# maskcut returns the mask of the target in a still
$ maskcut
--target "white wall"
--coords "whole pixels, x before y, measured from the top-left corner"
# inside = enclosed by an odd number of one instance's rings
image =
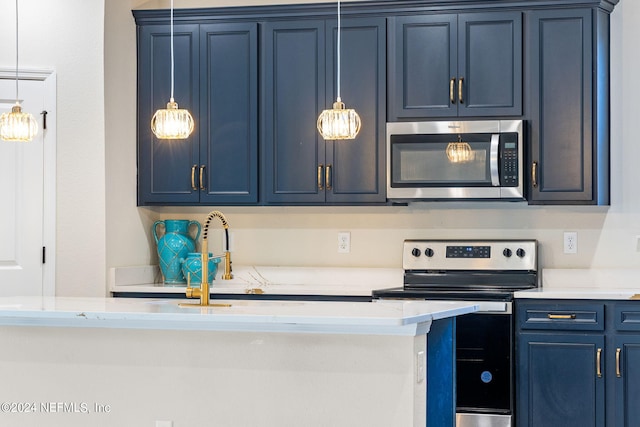
[[[640,159],[640,147],[634,137],[638,111],[635,100],[640,91],[636,76],[640,74],[640,61],[634,41],[640,36],[640,3],[622,0],[612,15],[612,73],[611,138],[612,142],[611,177],[612,207],[539,207],[508,203],[424,204],[407,207],[242,207],[220,208],[228,218],[234,238],[233,260],[239,264],[361,266],[400,267],[400,244],[404,238],[537,238],[541,243],[541,262],[543,267],[610,268],[637,268],[640,264],[640,254],[636,247],[636,236],[640,235],[640,192],[637,188],[640,172],[636,159]],[[133,2],[107,2],[105,47],[107,134],[107,266],[141,265],[156,261],[149,228],[155,218],[177,217],[203,220],[211,208],[135,208],[135,33],[130,8],[168,7],[168,1]],[[263,1],[222,1],[186,0],[176,2],[176,8],[275,3]],[[575,255],[563,255],[562,232],[566,230],[578,231],[579,252]],[[336,233],[342,230],[352,231],[352,253],[337,254]],[[220,251],[220,243],[212,249]],[[288,3],[303,1],[278,1]]]
[[[103,52],[104,0],[66,0],[50,1],[20,0],[20,68],[56,70],[57,74],[57,243],[57,293],[67,295],[99,295],[103,293],[106,261],[105,236],[104,93]],[[0,0],[0,38],[2,45],[0,52],[0,68],[15,68],[15,2],[11,0]]]

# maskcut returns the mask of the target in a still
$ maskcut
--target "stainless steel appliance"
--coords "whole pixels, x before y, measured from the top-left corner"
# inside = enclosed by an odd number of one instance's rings
[[[530,240],[405,240],[403,247],[404,287],[379,290],[374,292],[374,298],[460,300],[475,301],[480,305],[480,311],[470,315],[458,317],[456,321],[456,427],[510,427],[514,425],[515,376],[514,371],[514,322],[512,312],[513,291],[538,287],[537,260],[537,241]]]
[[[416,122],[401,122],[387,123],[387,197],[392,200],[405,201],[453,199],[492,200],[524,200],[523,183],[523,120],[492,120],[488,121]]]

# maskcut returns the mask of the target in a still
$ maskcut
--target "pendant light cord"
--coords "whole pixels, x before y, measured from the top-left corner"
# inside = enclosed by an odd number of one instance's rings
[[[337,101],[341,102],[340,91],[340,79],[341,57],[341,25],[340,0],[338,0],[338,15],[337,38]]]
[[[19,57],[18,52],[18,33],[19,35],[18,26],[18,0],[16,0],[15,14],[16,22],[16,68],[15,72],[16,80],[16,104],[20,103],[19,102],[19,89],[18,80],[19,80],[18,61]]]
[[[173,21],[173,14],[174,4],[173,0],[171,0],[170,23],[170,28],[171,62],[171,92],[170,101],[174,103],[174,44],[173,40],[174,36]]]

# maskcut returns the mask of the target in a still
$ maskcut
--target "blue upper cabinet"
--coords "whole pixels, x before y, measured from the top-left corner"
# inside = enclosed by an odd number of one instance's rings
[[[138,205],[158,203],[196,203],[200,200],[198,191],[192,190],[191,173],[194,165],[199,165],[199,151],[200,139],[198,129],[200,123],[199,108],[200,91],[199,82],[199,38],[198,25],[182,24],[174,26],[175,80],[174,97],[180,108],[188,109],[194,117],[196,128],[187,140],[158,140],[152,132],[150,126],[151,118],[157,109],[165,108],[171,94],[171,82],[170,29],[169,25],[157,25],[140,27],[138,35]]]
[[[140,27],[138,45],[138,205],[186,204],[249,204],[258,202],[257,169],[257,145],[258,63],[256,23],[234,23],[230,24],[174,24],[175,80],[175,97],[179,107],[190,111],[195,121],[195,130],[188,139],[171,141],[157,139],[150,130],[149,122],[156,109],[164,108],[170,97],[171,80],[170,43],[170,29],[168,25],[149,25]]]
[[[359,18],[341,20],[341,96],[347,107],[356,109],[362,120],[362,130],[354,141],[324,141],[316,129],[316,121],[322,110],[331,107],[337,96],[336,46],[337,26],[336,20],[310,20],[271,22],[264,25],[264,97],[263,106],[264,128],[263,148],[264,161],[263,176],[264,200],[265,204],[327,204],[385,203],[386,199],[384,182],[385,76],[386,59],[385,50],[385,18]]]
[[[265,93],[263,104],[264,128],[264,160],[263,179],[266,201],[275,203],[288,202],[315,203],[324,201],[323,185],[324,151],[315,124],[324,99],[324,20],[299,21],[292,21],[267,23],[264,29],[264,87]]]
[[[528,21],[530,53],[529,74],[531,92],[528,98],[531,106],[530,135],[531,160],[530,169],[530,203],[553,204],[609,204],[609,15],[596,8],[531,11]]]
[[[619,0],[525,0],[488,3],[482,0],[379,0],[350,2],[342,8],[340,94],[347,108],[355,108],[362,118],[362,130],[354,141],[323,141],[315,126],[321,110],[331,107],[337,96],[337,24],[335,4],[276,5],[176,10],[175,18],[175,97],[180,107],[190,110],[195,120],[195,132],[185,141],[160,141],[150,131],[151,116],[169,101],[171,84],[169,14],[168,10],[134,10],[138,33],[138,205],[341,205],[386,204],[385,122],[397,121],[521,117],[525,122],[527,200],[531,204],[609,204],[609,15]]]
[[[492,12],[480,13],[404,16],[389,19],[389,92],[388,115],[390,121],[406,119],[449,117],[520,116],[522,112],[522,12]]]
[[[201,95],[200,104],[201,113],[200,138],[205,142],[200,145],[201,170],[203,178],[200,187],[200,202],[207,204],[252,204],[258,202],[258,69],[257,23],[234,23],[232,24],[209,24],[200,26]]]

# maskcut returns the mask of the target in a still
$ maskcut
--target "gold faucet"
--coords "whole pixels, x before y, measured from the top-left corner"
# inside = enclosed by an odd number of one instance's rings
[[[213,218],[218,218],[222,223],[225,233],[225,248],[223,280],[229,280],[233,278],[231,271],[231,261],[229,247],[229,236],[228,231],[229,225],[224,215],[218,211],[211,211],[208,216],[204,227],[203,238],[201,249],[201,276],[202,278],[200,288],[195,288],[190,286],[190,280],[188,280],[186,291],[186,298],[200,298],[200,304],[181,304],[181,306],[230,306],[227,304],[210,304],[210,293],[208,279],[208,264],[209,260],[208,245],[208,228]]]

